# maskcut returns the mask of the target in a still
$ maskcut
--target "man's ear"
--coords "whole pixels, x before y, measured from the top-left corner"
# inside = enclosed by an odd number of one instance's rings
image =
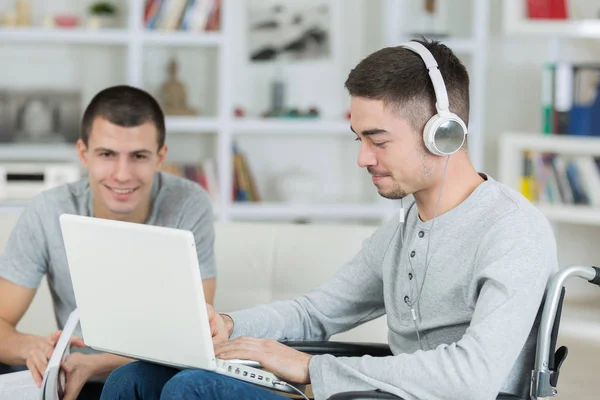
[[[88,158],[88,152],[87,154],[88,149],[86,145],[83,141],[82,139],[79,139],[76,144],[77,151],[80,161],[85,168],[89,167],[88,166],[88,161],[87,156]]]
[[[158,162],[156,167],[156,171],[160,171],[161,170],[165,160],[168,149],[168,147],[165,143],[158,152]]]

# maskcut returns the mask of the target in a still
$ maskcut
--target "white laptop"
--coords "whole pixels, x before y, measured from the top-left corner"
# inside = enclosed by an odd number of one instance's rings
[[[87,345],[97,350],[180,368],[198,368],[216,372],[268,388],[290,393],[297,393],[296,387],[289,386],[274,375],[241,360],[227,361],[215,358],[194,238],[190,231],[81,216],[63,214],[59,218],[84,341]]]

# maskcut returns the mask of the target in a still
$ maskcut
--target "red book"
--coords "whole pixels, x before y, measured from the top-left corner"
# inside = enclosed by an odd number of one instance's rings
[[[527,0],[527,16],[531,19],[567,19],[567,9],[566,0]]]

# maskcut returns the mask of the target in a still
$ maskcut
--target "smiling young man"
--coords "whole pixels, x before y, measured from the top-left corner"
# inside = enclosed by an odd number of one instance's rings
[[[365,58],[351,72],[345,84],[351,96],[351,126],[360,145],[358,164],[369,172],[380,196],[399,200],[412,193],[413,199],[399,218],[392,218],[364,242],[362,250],[327,282],[304,296],[223,315],[208,307],[216,355],[223,359],[252,359],[288,382],[312,383],[315,399],[323,400],[338,392],[380,389],[408,400],[462,399],[467,400],[495,399],[500,390],[525,399],[533,365],[539,313],[547,280],[557,268],[556,245],[552,229],[543,215],[518,192],[473,169],[465,142],[469,112],[469,79],[466,69],[447,46],[434,42],[411,42],[401,46],[382,49]],[[104,388],[103,398],[110,399],[259,399],[280,399],[284,397],[247,383],[202,370],[179,371],[147,363],[131,363],[112,372]],[[278,341],[321,340],[386,314],[388,325],[388,342],[394,355],[389,357],[339,357],[303,354]]]
[[[196,183],[160,172],[167,151],[164,115],[155,99],[142,90],[127,86],[114,86],[101,91],[91,100],[82,117],[81,137],[76,146],[81,162],[88,172],[88,176],[80,181],[43,192],[31,201],[21,216],[0,259],[0,363],[12,366],[28,366],[39,386],[49,358],[58,338],[57,333],[45,338],[17,332],[15,327],[28,308],[43,276],[47,275],[54,302],[54,308],[59,328],[63,326],[71,311],[76,308],[58,217],[65,213],[191,230],[195,237],[207,303],[213,303],[216,269],[213,249],[214,243],[213,216],[210,200],[206,192]],[[130,361],[124,358],[107,354],[90,354],[74,353],[64,364],[67,374],[67,400],[76,398],[86,381],[93,377],[106,375],[116,367]],[[74,344],[83,345],[78,339]]]

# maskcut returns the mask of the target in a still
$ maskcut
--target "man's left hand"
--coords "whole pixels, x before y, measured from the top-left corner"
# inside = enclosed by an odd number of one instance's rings
[[[61,366],[66,375],[66,383],[65,394],[62,400],[76,400],[85,383],[94,375],[95,367],[94,359],[93,355],[88,355],[77,352],[70,354]]]
[[[222,343],[215,346],[215,352],[216,356],[224,360],[235,359],[250,360],[259,362],[263,368],[273,373],[285,381],[304,384],[310,384],[309,365],[312,355],[300,352],[276,341],[267,339],[260,339],[249,337],[240,337],[240,338]]]

